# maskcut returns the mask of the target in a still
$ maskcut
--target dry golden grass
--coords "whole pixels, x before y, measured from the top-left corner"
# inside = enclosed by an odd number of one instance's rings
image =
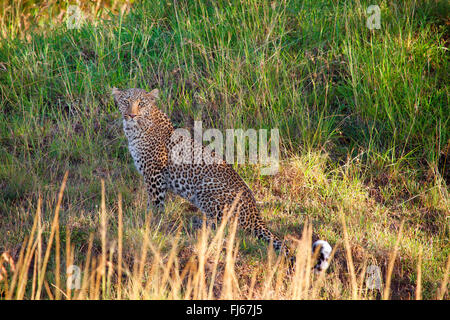
[[[196,232],[196,239],[190,248],[184,247],[180,238],[181,226],[176,227],[168,251],[151,238],[151,213],[146,218],[142,246],[132,254],[132,261],[125,263],[123,255],[123,223],[122,196],[118,195],[118,230],[117,237],[112,238],[108,230],[108,214],[105,202],[105,186],[101,180],[100,232],[101,252],[94,252],[93,247],[94,234],[90,236],[83,265],[79,267],[81,271],[79,288],[72,288],[71,272],[68,268],[74,260],[74,247],[71,241],[70,231],[66,233],[65,250],[61,250],[59,213],[68,175],[66,171],[61,185],[49,233],[44,237],[42,224],[41,197],[38,203],[33,225],[29,236],[24,240],[17,262],[6,252],[2,254],[0,262],[0,281],[5,299],[172,299],[320,299],[338,297],[342,299],[371,299],[377,297],[377,293],[364,285],[366,265],[357,273],[354,263],[344,215],[341,211],[344,240],[336,245],[332,253],[332,261],[338,247],[343,245],[346,253],[346,266],[335,266],[332,272],[313,273],[311,267],[315,257],[311,251],[312,227],[310,223],[305,223],[301,239],[296,241],[296,265],[293,273],[289,273],[283,257],[269,249],[267,259],[249,274],[242,274],[243,267],[239,265],[239,246],[236,220],[232,214],[236,209],[234,205],[226,212],[220,225],[213,231],[203,223],[202,228]],[[402,234],[403,222],[390,256],[382,299],[389,299],[392,272]],[[447,272],[436,299],[443,299],[449,278]],[[421,299],[420,262],[418,268],[416,299]],[[53,271],[48,267],[53,257]]]

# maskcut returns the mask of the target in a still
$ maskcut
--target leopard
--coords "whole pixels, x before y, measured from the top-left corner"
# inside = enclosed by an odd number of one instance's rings
[[[115,104],[122,116],[124,133],[128,141],[128,148],[137,170],[143,177],[144,183],[148,196],[147,207],[160,213],[164,213],[166,196],[168,192],[180,196],[199,209],[208,221],[221,221],[225,212],[231,208],[235,208],[235,213],[239,228],[272,245],[276,252],[283,252],[292,266],[295,261],[295,256],[283,240],[270,231],[262,218],[252,191],[231,165],[226,162],[210,148],[190,136],[188,130],[175,129],[171,120],[160,108],[159,89],[148,90],[137,88],[120,89],[113,87],[112,94]],[[325,240],[319,240],[313,243],[313,253],[317,249],[319,254],[313,269],[319,272],[328,268],[331,251],[331,246]]]

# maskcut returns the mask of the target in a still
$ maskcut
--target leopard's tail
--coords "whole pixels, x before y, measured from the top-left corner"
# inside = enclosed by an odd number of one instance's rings
[[[254,224],[251,228],[253,235],[259,239],[263,240],[268,243],[272,243],[273,246],[276,252],[278,253],[282,252],[288,260],[294,261],[295,258],[291,251],[285,242],[271,232],[259,216],[254,220],[256,220]]]
[[[260,239],[272,244],[274,248],[277,253],[283,253],[287,260],[290,268],[293,268],[295,264],[295,255],[291,251],[284,241],[275,235],[268,229],[260,217],[253,229],[254,236]],[[316,249],[318,249],[318,257],[314,269],[318,271],[326,270],[329,265],[329,260],[331,253],[332,249],[328,242],[323,240],[319,240],[314,242],[312,246],[312,253],[314,254]]]

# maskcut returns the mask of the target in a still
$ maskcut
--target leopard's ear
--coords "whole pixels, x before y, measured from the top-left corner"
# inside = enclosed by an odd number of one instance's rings
[[[112,90],[112,95],[115,97],[121,94],[122,92],[122,91],[115,87],[113,87]]]
[[[158,89],[154,89],[148,93],[148,96],[151,100],[156,101],[159,99],[159,91]]]

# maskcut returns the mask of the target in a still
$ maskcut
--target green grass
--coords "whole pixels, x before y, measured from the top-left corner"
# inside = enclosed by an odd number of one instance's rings
[[[21,243],[30,232],[39,194],[44,198],[42,221],[48,232],[58,189],[65,171],[70,171],[61,211],[61,229],[70,229],[81,260],[91,232],[99,239],[100,178],[105,180],[107,206],[113,216],[116,212],[118,192],[123,196],[125,238],[129,260],[143,240],[146,198],[141,179],[134,168],[121,127],[121,120],[110,94],[112,87],[160,88],[161,106],[177,127],[191,127],[194,120],[204,120],[203,128],[280,128],[283,164],[278,175],[266,177],[260,175],[258,166],[244,166],[237,168],[263,204],[263,217],[277,233],[299,237],[306,219],[313,222],[315,238],[322,238],[339,247],[342,239],[341,209],[345,214],[356,267],[360,272],[365,260],[385,268],[402,219],[405,225],[394,273],[392,293],[394,298],[414,298],[419,252],[423,254],[423,298],[434,298],[442,281],[449,252],[449,154],[450,150],[448,69],[448,4],[444,1],[381,1],[381,30],[369,30],[366,26],[368,1],[287,1],[275,2],[246,0],[239,1],[146,1],[135,3],[126,11],[120,11],[122,1],[105,1],[98,10],[86,4],[82,7],[88,18],[80,30],[68,30],[60,15],[65,6],[50,0],[44,16],[35,1],[5,2],[1,9],[0,75],[0,253],[6,250],[18,254]],[[153,238],[163,249],[176,235],[168,226],[182,221],[187,226],[192,215],[181,200],[174,198],[162,222],[163,228],[154,230]],[[242,265],[253,266],[266,257],[265,245],[247,237],[241,237]],[[345,250],[340,246],[330,273],[341,274],[346,272]],[[344,289],[326,293],[328,298],[348,298]],[[193,241],[186,230],[184,234],[187,248]],[[117,226],[113,224],[110,230],[114,239]],[[341,277],[333,278],[338,289]],[[25,21],[21,12],[31,14]]]

